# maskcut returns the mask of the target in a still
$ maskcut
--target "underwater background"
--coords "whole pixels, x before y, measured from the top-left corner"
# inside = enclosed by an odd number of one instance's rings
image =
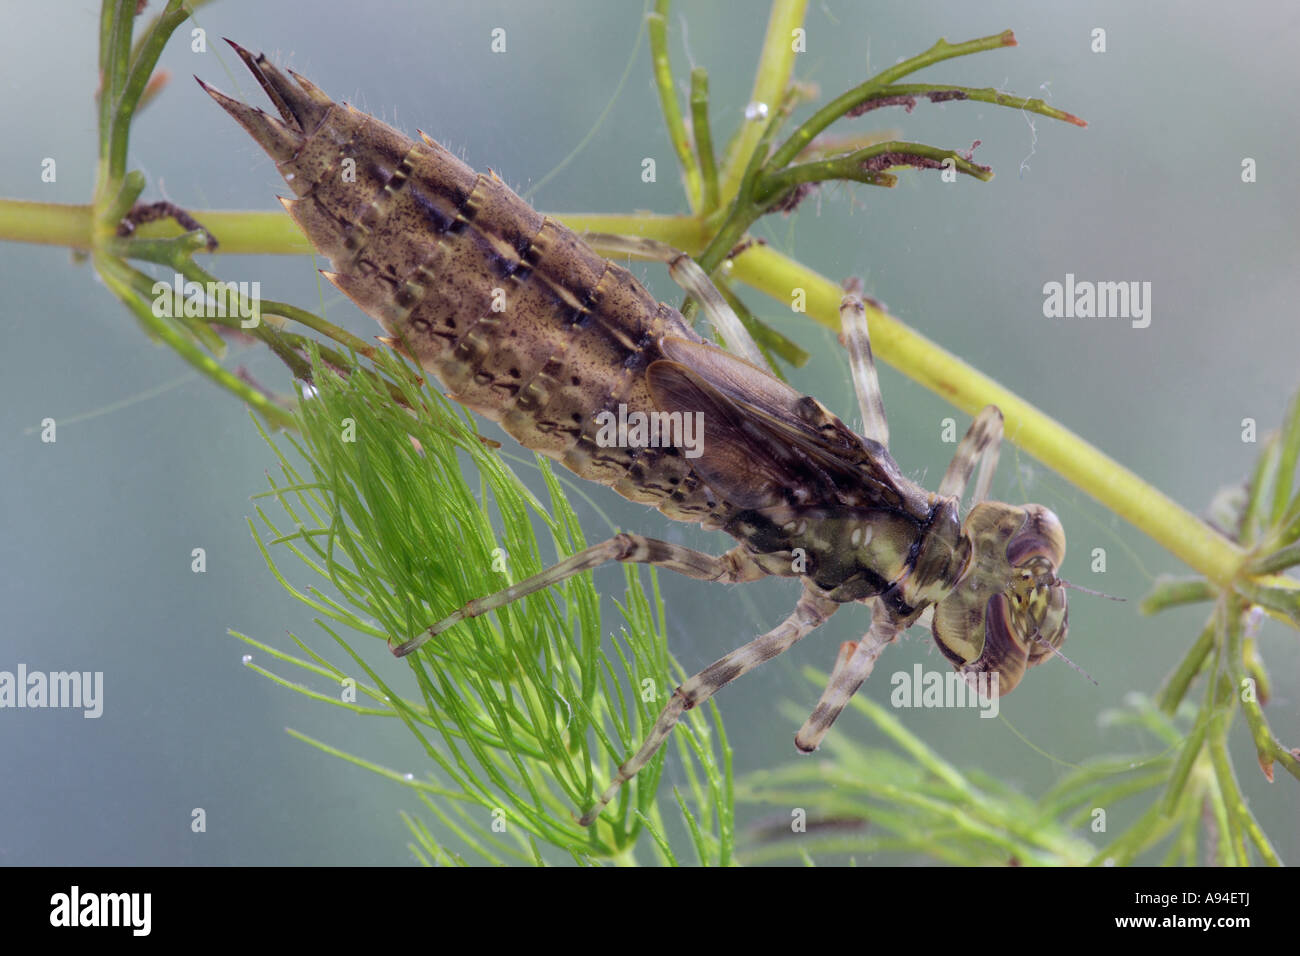
[[[854,275],[900,319],[1034,404],[1198,514],[1218,489],[1247,475],[1261,446],[1242,442],[1243,418],[1274,429],[1300,382],[1300,207],[1292,170],[1300,136],[1289,94],[1300,11],[1272,3],[1161,3],[871,5],[830,1],[810,4],[796,78],[820,85],[822,102],[943,36],[954,41],[1014,28],[1019,47],[946,62],[917,77],[1042,97],[1089,120],[1087,130],[969,101],[876,111],[848,125],[967,150],[998,174],[990,184],[904,169],[897,189],[830,186],[789,217],[767,217],[755,233],[831,279]],[[66,249],[0,244],[0,569],[0,669],[104,671],[104,715],[92,721],[75,711],[0,710],[0,864],[391,864],[411,861],[399,810],[418,810],[413,794],[290,738],[287,726],[388,767],[423,775],[428,761],[399,721],[364,720],[286,691],[240,665],[247,649],[227,628],[285,647],[289,630],[330,653],[332,644],[269,574],[245,523],[274,459],[240,404],[145,337],[129,314]],[[191,73],[260,107],[269,105],[221,35],[287,64],[329,93],[414,134],[417,127],[523,193],[567,160],[529,199],[544,212],[685,212],[685,200],[661,118],[638,4],[553,3],[255,3],[221,0],[197,11],[208,52],[191,53],[187,23],[161,57],[172,83],[135,123],[129,164],[149,177],[145,199],[167,198],[189,209],[273,209],[287,189],[268,158],[190,79]],[[1205,605],[1141,617],[1135,605],[1159,573],[1189,573],[1176,558],[1008,443],[1004,445],[993,497],[1050,506],[1067,529],[1066,579],[1130,599],[1122,604],[1072,593],[1067,652],[1099,685],[1054,662],[1030,672],[993,722],[972,711],[896,710],[908,727],[949,759],[1040,795],[1076,763],[1096,754],[1158,750],[1130,726],[1104,727],[1097,716],[1155,688],[1202,628]],[[94,181],[98,3],[9,4],[0,49],[6,93],[0,191],[13,198],[87,203]],[[820,693],[799,672],[829,666],[839,645],[866,630],[867,609],[850,607],[789,653],[718,695],[739,774],[796,760],[787,701],[808,712]],[[671,49],[679,78],[693,61],[709,69],[714,140],[721,148],[742,117],[767,19],[766,4],[685,2],[673,6]],[[671,651],[691,673],[779,621],[793,604],[798,586],[780,580],[724,589],[661,573]],[[906,474],[933,489],[953,452],[939,437],[943,418],[969,418],[885,365],[880,376],[895,457]],[[221,257],[216,270],[371,337],[379,328],[318,277],[310,257]],[[791,381],[852,422],[857,412],[844,355],[828,330],[749,290],[749,307],[813,354]],[[1152,283],[1152,322],[1044,318],[1042,285],[1070,274],[1082,279]],[[1235,720],[1230,753],[1251,807],[1285,863],[1300,860],[1300,792],[1284,771],[1272,786],[1260,774],[1243,720]],[[720,553],[731,539],[681,526],[593,484],[571,498],[593,543],[617,526]],[[1258,640],[1276,694],[1265,711],[1278,738],[1300,746],[1300,645],[1294,632],[1266,619]],[[891,672],[945,665],[919,627],[886,653],[862,693],[886,703]],[[266,350],[234,348],[227,363],[284,392],[287,375]],[[661,266],[631,267],[666,302],[682,298]],[[832,732],[876,744],[866,720],[848,713]],[[402,684],[404,666],[376,646],[367,657]],[[1111,811],[1112,836],[1145,807],[1145,801]],[[622,570],[605,568],[595,582],[621,596]],[[58,442],[43,445],[36,431],[46,416],[58,420]],[[40,181],[41,158],[57,159],[57,183]],[[740,830],[771,812],[741,805]],[[192,808],[207,810],[207,832],[190,832]],[[1258,182],[1241,182],[1242,158],[1257,160]],[[1092,549],[1105,548],[1107,572],[1089,572]],[[642,182],[642,158],[657,159],[657,183]],[[207,573],[190,571],[194,547],[206,549]],[[507,52],[490,52],[495,27],[506,29]],[[1091,52],[1096,27],[1106,29],[1107,52]],[[428,545],[454,555],[456,541]]]

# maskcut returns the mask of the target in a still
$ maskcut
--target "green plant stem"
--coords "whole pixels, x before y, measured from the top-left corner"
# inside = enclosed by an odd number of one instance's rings
[[[802,183],[814,183],[837,179],[852,180],[872,185],[894,186],[897,179],[881,171],[864,169],[862,165],[873,158],[890,153],[899,153],[937,162],[951,159],[958,171],[984,181],[990,181],[994,176],[988,168],[973,163],[954,151],[910,142],[888,141],[870,146],[846,155],[788,167],[772,175],[763,177],[756,191],[755,200],[760,203],[767,203],[783,195]]]
[[[153,21],[130,65],[130,72],[124,79],[120,95],[111,113],[112,132],[110,142],[109,176],[116,181],[124,174],[130,126],[141,97],[164,47],[173,32],[190,15],[181,0],[169,0],[162,14]],[[128,30],[132,22],[127,19]]]
[[[174,326],[153,315],[149,308],[133,291],[128,266],[110,257],[103,257],[97,266],[105,281],[116,295],[141,321],[150,332],[165,342],[185,360],[205,375],[215,380],[247,402],[276,427],[293,427],[295,423],[292,413],[278,406],[266,396],[225,369],[210,356],[199,349]]]
[[[1216,598],[1219,592],[1211,583],[1200,577],[1183,577],[1161,576],[1139,605],[1139,611],[1144,614],[1153,614],[1173,606],[1212,600]]]
[[[1207,703],[1200,712],[1197,723],[1181,747],[1178,758],[1169,776],[1163,796],[1155,806],[1159,807],[1162,814],[1168,818],[1176,815],[1178,804],[1186,795],[1187,785],[1203,749],[1209,725],[1212,703]]]
[[[1256,749],[1258,763],[1262,772],[1271,783],[1274,778],[1273,762],[1280,762],[1287,771],[1300,780],[1300,760],[1275,737],[1262,710],[1261,702],[1267,699],[1267,681],[1255,680],[1255,693],[1247,697],[1245,690],[1248,675],[1240,615],[1241,607],[1235,600],[1230,603],[1231,613],[1236,616],[1229,623],[1227,657],[1230,686],[1240,704]]]
[[[1252,562],[1251,571],[1255,573],[1268,573],[1279,572],[1300,563],[1300,542],[1296,542]]]
[[[687,198],[692,211],[698,212],[701,206],[702,192],[701,171],[691,147],[674,86],[667,44],[667,19],[671,0],[657,0],[655,12],[647,15],[647,26],[655,80],[668,133],[684,175]]]
[[[114,130],[114,111],[116,95],[124,87],[129,67],[134,0],[105,0],[101,7],[100,50],[99,129],[100,185],[115,185],[114,179],[119,179],[123,170],[118,170],[115,176],[111,174]],[[106,198],[102,193],[100,199]]]
[[[1292,482],[1300,456],[1300,391],[1297,391],[1283,419],[1283,425],[1279,438],[1278,475],[1274,491],[1274,499],[1271,511],[1271,523],[1276,526],[1286,513],[1288,497],[1292,489]]]
[[[1266,864],[1272,866],[1282,866],[1281,862],[1270,842],[1251,813],[1237,782],[1227,750],[1227,720],[1225,714],[1221,713],[1215,718],[1209,748],[1210,755],[1221,790],[1228,816],[1232,820],[1236,847],[1236,856],[1244,863],[1248,862],[1244,840],[1248,837]]]
[[[1161,711],[1171,716],[1176,712],[1194,678],[1201,672],[1205,661],[1214,645],[1216,622],[1213,614],[1209,621],[1194,644],[1167,678],[1156,696],[1156,702]]]
[[[793,50],[793,31],[802,26],[808,0],[775,0],[772,6],[749,103],[763,103],[773,110],[784,102],[797,54]],[[759,122],[746,122],[726,152],[720,191],[720,204],[725,207],[738,193],[743,176],[766,130],[766,124]]]
[[[702,205],[701,211],[705,216],[711,213],[719,206],[719,194],[718,175],[710,125],[708,103],[708,73],[701,67],[695,67],[691,74],[691,95],[690,99],[692,126],[703,182]]]
[[[919,333],[867,303],[873,351],[877,357],[970,414],[991,403],[1003,410],[1007,439],[1103,504],[1218,585],[1229,586],[1242,572],[1246,553],[1158,490],[1030,404]],[[752,246],[735,259],[731,279],[744,282],[788,306],[793,288],[806,291],[808,316],[828,328],[839,331],[840,285],[767,246]],[[286,214],[265,212],[195,211],[192,215],[221,240],[219,254],[300,254],[311,250],[307,242]],[[90,207],[0,200],[0,238],[89,249],[92,245]],[[577,231],[620,232],[659,240],[696,254],[709,237],[706,226],[694,217],[624,215],[562,214],[557,217]],[[183,231],[172,222],[143,224],[136,232],[140,237],[178,235]],[[1274,575],[1266,582],[1276,587],[1295,589],[1294,580]]]
[[[89,204],[75,205],[8,199],[0,199],[0,239],[89,251],[96,247],[94,228],[95,207]],[[198,211],[194,216],[221,242],[218,253],[235,255],[252,254],[304,255],[313,253],[314,249],[291,219],[282,211]],[[147,238],[172,238],[183,234],[185,230],[174,222],[165,220],[141,224],[132,237]],[[634,221],[635,217],[622,217]]]
[[[889,97],[928,97],[934,94],[960,94],[952,99],[975,101],[1038,114],[1081,127],[1087,126],[1086,122],[1076,115],[1052,106],[1040,98],[1020,97],[1009,94],[991,87],[977,88],[946,84],[891,84],[886,92]]]
[[[858,106],[882,94],[897,79],[944,60],[1017,44],[1013,32],[1008,30],[1000,34],[953,44],[941,39],[925,53],[900,62],[833,100],[820,109],[795,132],[774,154],[770,163],[772,168],[782,168],[791,162],[812,140],[832,123]]]

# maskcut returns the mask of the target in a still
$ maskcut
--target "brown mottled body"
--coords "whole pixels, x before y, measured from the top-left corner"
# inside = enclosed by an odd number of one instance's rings
[[[626,497],[658,507],[671,517],[721,527],[732,510],[703,485],[676,448],[598,448],[595,414],[624,403],[629,411],[654,411],[643,372],[661,356],[658,343],[667,335],[702,342],[676,309],[658,303],[626,269],[597,255],[567,227],[534,211],[492,172],[477,173],[430,137],[416,142],[371,116],[330,100],[309,84],[297,91],[265,82],[274,99],[302,129],[298,132],[260,111],[221,96],[219,100],[271,154],[297,198],[283,203],[314,245],[333,262],[328,278],[385,328],[418,363],[435,374],[458,401],[498,422],[523,445],[559,460],[581,477],[607,484]],[[274,67],[258,57],[258,77],[275,76]]]
[[[751,362],[703,341],[676,310],[655,300],[627,270],[601,256],[571,230],[530,208],[493,173],[477,173],[427,136],[418,142],[346,104],[336,104],[309,82],[235,46],[280,112],[280,120],[208,88],[208,92],[267,150],[297,197],[283,203],[314,245],[333,262],[327,277],[389,331],[389,341],[433,373],[461,403],[500,423],[520,443],[671,517],[726,531],[740,544],[719,557],[625,533],[571,556],[545,572],[473,602],[394,649],[403,655],[452,625],[609,561],[645,562],[704,580],[740,582],[776,575],[801,578],[804,593],[786,621],[687,680],[675,692],[644,744],[582,821],[587,824],[654,753],[682,715],[730,681],[793,645],[847,602],[872,605],[871,630],[837,658],[827,690],[795,740],[800,749],[813,750],[869,673],[882,649],[933,606],[933,636],[946,657],[966,676],[995,674],[993,695],[1005,693],[1066,639],[1065,587],[1054,575],[1066,552],[1063,530],[1048,508],[986,501],[1002,432],[1002,415],[992,406],[979,413],[934,494],[906,479],[886,449],[888,437],[861,299],[851,289],[840,309],[865,431],[859,436],[813,398],[799,394]],[[600,415],[624,413],[697,415],[703,431],[702,456],[690,458],[675,447],[601,447]],[[696,265],[670,250],[670,268],[745,355],[762,362],[756,347]],[[959,499],[978,464],[973,505],[963,523]]]
[[[661,411],[651,394],[646,370],[658,360],[721,361],[716,350],[682,355],[704,341],[673,307],[657,302],[628,270],[600,256],[567,227],[533,210],[492,172],[479,174],[427,135],[418,142],[347,104],[338,104],[296,73],[292,84],[269,62],[236,47],[280,110],[286,122],[208,90],[269,152],[297,198],[282,202],[316,248],[332,260],[328,279],[385,327],[401,348],[437,377],[458,401],[502,425],[521,444],[558,460],[581,477],[608,485],[631,500],[655,506],[673,519],[697,521],[741,539],[767,573],[797,577],[791,554],[801,548],[810,577],[841,602],[885,594],[891,609],[914,620],[935,585],[956,580],[970,551],[961,539],[956,505],[905,480],[882,445],[868,447],[811,397],[795,397],[781,384],[765,397],[775,413],[797,416],[834,434],[845,460],[863,468],[866,483],[859,493],[830,502],[803,499],[803,488],[782,488],[784,500],[730,501],[721,480],[706,481],[677,448],[599,447],[597,414],[625,405],[629,413]],[[849,545],[855,531],[870,544],[863,550]],[[735,371],[752,385],[757,371],[747,367]],[[912,546],[924,540],[926,556]]]

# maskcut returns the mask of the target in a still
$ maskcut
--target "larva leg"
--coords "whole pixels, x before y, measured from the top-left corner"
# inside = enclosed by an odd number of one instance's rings
[[[759,368],[768,371],[770,367],[755,342],[726,301],[697,263],[687,255],[663,243],[653,240],[598,233],[586,233],[582,238],[603,253],[632,255],[666,263],[673,280],[700,303],[702,309],[714,327],[721,335],[732,352]]]
[[[480,615],[560,582],[567,578],[612,561],[651,564],[697,579],[725,583],[741,583],[756,580],[767,575],[751,558],[748,551],[739,546],[718,557],[644,536],[621,533],[613,538],[584,550],[533,576],[500,591],[471,601],[418,636],[391,649],[395,656],[405,656],[460,621]]]
[[[813,712],[795,737],[796,748],[806,753],[816,750],[834,722],[852,697],[870,675],[877,659],[885,647],[897,638],[900,628],[891,618],[881,601],[875,599],[872,603],[872,624],[866,635],[848,652],[843,646],[834,666],[827,686]]]
[[[862,436],[879,442],[887,448],[889,441],[889,431],[877,374],[871,349],[865,309],[860,295],[862,283],[855,279],[845,283],[846,292],[840,306],[843,344],[848,352],[854,386],[863,420]]]
[[[775,628],[710,665],[677,688],[639,750],[619,768],[617,775],[594,805],[578,821],[584,826],[590,826],[617,793],[620,787],[639,772],[663,744],[684,713],[706,700],[730,682],[788,649],[827,620],[840,606],[805,587],[794,610],[788,618]]]
[[[990,405],[981,410],[962,439],[952,460],[938,488],[938,495],[960,497],[978,461],[980,468],[973,494],[972,505],[987,499],[993,476],[997,466],[1001,439],[1003,434],[1003,415],[996,406]]]

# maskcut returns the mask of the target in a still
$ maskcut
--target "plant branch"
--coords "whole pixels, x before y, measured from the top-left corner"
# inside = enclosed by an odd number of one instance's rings
[[[1006,418],[1006,438],[1150,536],[1185,563],[1219,585],[1227,585],[1241,573],[1245,552],[1164,494],[1013,393],[914,330],[867,303],[873,350],[880,359],[972,415],[987,404],[997,404]],[[733,276],[788,306],[793,288],[806,290],[809,317],[838,332],[840,285],[769,247],[752,246],[735,259]],[[197,211],[192,214],[222,239],[218,254],[299,254],[311,248],[286,214],[265,212]],[[91,248],[90,207],[0,200],[0,238]],[[556,216],[579,231],[619,232],[664,241],[689,253],[698,253],[708,237],[705,225],[692,217],[582,214]],[[143,224],[136,233],[142,237],[182,234],[173,222]]]
[[[887,169],[899,166],[912,166],[920,168],[942,168],[946,160],[951,160],[958,171],[983,181],[990,181],[994,176],[989,168],[975,163],[953,151],[917,143],[890,141],[863,148],[846,155],[788,167],[775,173],[763,176],[755,189],[755,201],[767,206],[779,201],[802,185],[836,179],[857,181],[872,185],[894,186],[897,178],[884,173]]]
[[[771,167],[782,168],[793,160],[814,138],[840,117],[850,115],[855,108],[878,96],[897,79],[944,60],[1017,44],[1012,31],[1008,30],[1000,34],[963,42],[955,45],[941,39],[929,51],[895,65],[838,97],[820,109],[799,127],[771,158]]]
[[[1087,123],[1076,115],[1052,106],[1040,98],[1017,97],[991,87],[978,88],[941,84],[892,84],[884,91],[858,105],[846,115],[859,116],[878,108],[889,106],[903,106],[909,113],[915,105],[917,98],[924,97],[936,103],[958,100],[970,100],[1035,113],[1081,127],[1086,127]]]
[[[114,293],[136,316],[150,333],[163,341],[195,368],[244,400],[278,428],[293,427],[294,421],[292,413],[281,407],[264,394],[221,366],[216,360],[202,351],[173,325],[155,316],[149,308],[135,293],[132,287],[129,267],[116,258],[104,257],[97,265],[101,275]]]
[[[802,26],[808,0],[774,0],[748,104],[763,104],[774,110],[784,102],[790,83],[796,54],[792,42],[793,31]],[[739,192],[741,180],[766,130],[766,125],[756,120],[742,123],[738,135],[727,150],[720,189],[721,204],[727,205]]]
[[[709,115],[708,93],[709,89],[707,72],[701,67],[695,67],[691,74],[691,96],[690,101],[693,133],[703,180],[702,211],[706,216],[719,206],[718,174],[713,146]]]
[[[667,130],[683,172],[689,206],[694,213],[700,211],[702,196],[701,170],[691,146],[674,85],[667,44],[667,19],[671,0],[657,0],[655,12],[647,15],[647,24],[655,81]]]

